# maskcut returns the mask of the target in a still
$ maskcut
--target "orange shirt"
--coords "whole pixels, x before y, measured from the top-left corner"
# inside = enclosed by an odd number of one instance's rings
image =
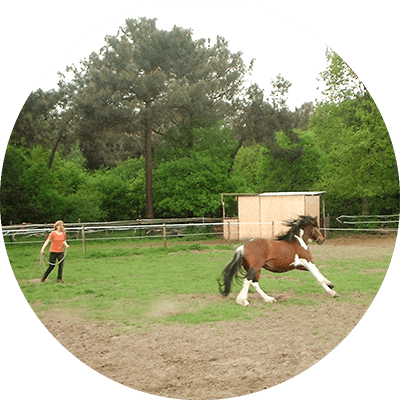
[[[63,242],[66,241],[66,234],[63,232],[62,234],[58,234],[56,231],[52,231],[49,236],[50,242],[51,240],[50,252],[60,253],[63,252]]]

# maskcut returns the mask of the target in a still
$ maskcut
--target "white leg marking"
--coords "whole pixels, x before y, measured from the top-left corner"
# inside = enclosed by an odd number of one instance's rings
[[[315,265],[311,262],[309,262],[305,259],[300,259],[298,255],[296,253],[295,257],[295,261],[290,265],[299,266],[304,266],[316,279],[320,285],[324,288],[327,293],[333,297],[338,297],[337,293],[333,290],[328,287],[328,284],[331,284],[321,273]]]
[[[248,292],[251,281],[247,280],[247,278],[244,278],[243,288],[241,290],[239,294],[236,299],[236,302],[240,305],[245,306],[249,305],[249,302],[247,300]]]
[[[264,300],[265,302],[270,303],[276,302],[275,298],[269,296],[264,292],[263,291],[260,287],[258,282],[255,282],[251,281],[251,284],[261,296]]]

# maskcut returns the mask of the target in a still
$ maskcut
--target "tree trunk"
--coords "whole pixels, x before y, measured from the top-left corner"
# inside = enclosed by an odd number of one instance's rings
[[[47,167],[49,168],[47,169],[51,169],[55,156],[57,149],[65,132],[65,128],[63,127],[61,127],[56,141],[54,146],[53,147],[52,152],[49,159]]]
[[[146,117],[145,128],[145,162],[146,184],[146,219],[154,219],[153,200],[152,174],[153,167],[152,162],[152,139],[151,118],[148,112]],[[150,106],[147,102],[146,104],[147,112]]]
[[[232,172],[233,167],[236,157],[244,142],[244,140],[245,139],[241,138],[240,139],[237,146],[234,151],[231,155],[231,165],[229,171],[230,172]]]

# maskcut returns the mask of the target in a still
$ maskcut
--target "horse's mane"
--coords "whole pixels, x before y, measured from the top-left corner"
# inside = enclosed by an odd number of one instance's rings
[[[291,243],[295,235],[299,235],[301,229],[306,226],[310,224],[318,227],[317,217],[312,217],[308,215],[301,215],[298,219],[288,220],[285,222],[285,226],[291,227],[288,232],[278,235],[274,240],[281,241],[286,241]]]

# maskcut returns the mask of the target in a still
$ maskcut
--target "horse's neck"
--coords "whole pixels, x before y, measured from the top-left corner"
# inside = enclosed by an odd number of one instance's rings
[[[309,237],[310,237],[309,233],[301,229],[299,233],[299,235],[295,235],[295,239],[296,238],[303,249],[308,250],[308,245],[307,245]]]

